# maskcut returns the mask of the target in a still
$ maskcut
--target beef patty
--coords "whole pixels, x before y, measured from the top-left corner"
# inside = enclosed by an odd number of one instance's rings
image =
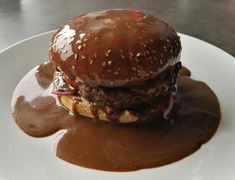
[[[97,106],[102,107],[108,107],[113,108],[117,110],[128,109],[135,109],[144,104],[150,104],[154,101],[161,96],[168,96],[171,94],[176,92],[176,81],[179,70],[181,67],[181,63],[179,62],[172,66],[171,66],[157,77],[155,79],[151,79],[137,86],[125,87],[117,87],[113,88],[109,87],[99,87],[93,88],[85,84],[80,82],[78,87],[69,86],[68,84],[74,84],[72,83],[66,83],[64,78],[63,73],[57,70],[55,74],[54,91],[59,91],[63,93],[67,93],[69,95],[75,95],[79,98],[83,98]]]

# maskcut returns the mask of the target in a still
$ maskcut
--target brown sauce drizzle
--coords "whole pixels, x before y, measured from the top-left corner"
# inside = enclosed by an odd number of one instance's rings
[[[183,65],[180,71],[179,70],[179,75],[182,76],[189,76],[190,78],[191,74],[191,73],[189,69],[184,66]]]
[[[76,115],[72,115],[57,103],[58,101],[55,96],[51,94],[51,81],[47,81],[42,88],[38,78],[40,74],[44,72],[41,65],[38,73],[36,68],[27,74],[20,82],[16,88],[13,96],[12,103],[13,114],[16,122],[23,131],[31,136],[38,137],[48,136],[60,130],[64,130],[54,145],[56,150],[56,155],[64,160],[80,166],[96,169],[111,171],[128,171],[161,166],[177,161],[191,154],[201,147],[201,145],[209,140],[215,132],[220,122],[220,109],[218,100],[212,90],[203,82],[193,80],[188,77],[180,77],[178,81],[178,92],[172,115],[168,120],[158,119],[146,123],[116,124],[98,121]],[[31,89],[35,89],[34,94],[30,93]],[[47,77],[41,74],[40,78]]]

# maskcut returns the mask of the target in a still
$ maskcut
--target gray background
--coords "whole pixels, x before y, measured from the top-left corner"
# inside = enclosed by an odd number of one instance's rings
[[[10,45],[33,35],[58,28],[62,24],[74,17],[83,13],[110,8],[134,8],[158,17],[166,21],[174,27],[179,32],[193,36],[213,44],[235,56],[235,0],[0,0],[0,50],[2,50]]]

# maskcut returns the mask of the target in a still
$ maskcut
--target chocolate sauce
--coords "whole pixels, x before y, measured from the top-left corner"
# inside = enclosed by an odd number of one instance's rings
[[[182,76],[189,76],[190,78],[191,74],[191,73],[189,69],[184,66],[183,65],[179,72],[179,75]]]
[[[48,136],[60,130],[64,130],[54,145],[56,150],[56,154],[59,158],[77,165],[95,169],[111,171],[128,171],[165,165],[181,159],[193,153],[212,137],[218,127],[220,120],[220,112],[219,103],[213,91],[203,82],[193,80],[188,77],[180,77],[178,81],[178,91],[176,101],[171,115],[168,120],[158,119],[144,123],[121,124],[104,122],[75,115],[71,115],[67,110],[60,106],[56,97],[51,94],[52,86],[50,81],[47,81],[43,87],[40,83],[45,81],[38,80],[39,76],[43,79],[49,76],[44,76],[43,65],[39,68],[35,68],[22,79],[16,88],[13,96],[12,103],[13,114],[16,122],[23,131],[31,136],[38,137]]]

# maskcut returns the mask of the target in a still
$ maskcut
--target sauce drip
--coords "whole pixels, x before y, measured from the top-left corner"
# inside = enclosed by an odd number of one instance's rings
[[[184,66],[183,65],[179,72],[179,75],[182,76],[191,76],[191,73],[189,69]]]
[[[180,77],[178,81],[178,91],[176,101],[171,115],[168,120],[158,119],[149,122],[141,123],[122,124],[102,122],[84,117],[72,115],[58,103],[57,97],[51,94],[52,88],[51,82],[48,77],[43,75],[43,65],[38,68],[35,68],[26,75],[20,82],[16,88],[13,96],[12,103],[13,114],[16,122],[23,131],[31,136],[38,137],[48,136],[60,130],[64,130],[55,143],[56,154],[59,158],[77,165],[95,169],[111,171],[128,171],[165,165],[181,159],[193,153],[212,137],[218,127],[220,120],[220,112],[219,103],[213,91],[203,82],[193,80],[188,77]],[[44,82],[43,77],[48,78]],[[31,89],[35,89],[32,95]],[[40,75],[40,81],[37,79]],[[52,72],[55,70],[50,68]],[[47,75],[50,74],[47,70]],[[43,87],[40,83],[43,82]]]

